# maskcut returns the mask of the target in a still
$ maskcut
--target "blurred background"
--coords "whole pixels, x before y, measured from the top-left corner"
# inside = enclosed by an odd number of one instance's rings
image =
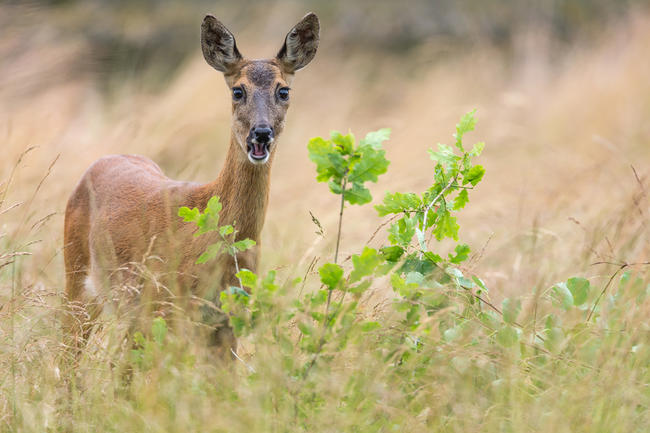
[[[467,140],[487,142],[481,162],[487,170],[484,182],[470,195],[470,206],[459,216],[461,239],[475,251],[468,267],[487,281],[494,297],[526,293],[580,272],[607,273],[611,268],[590,266],[594,262],[644,261],[650,257],[648,181],[650,167],[650,1],[544,0],[521,2],[513,0],[308,1],[288,0],[266,1],[66,0],[35,2],[1,2],[0,13],[0,235],[20,241],[35,258],[24,262],[20,272],[26,286],[43,285],[59,293],[63,289],[62,224],[66,200],[86,168],[100,156],[113,153],[139,153],[154,159],[171,178],[211,181],[220,171],[230,135],[230,95],[221,75],[205,63],[200,52],[199,27],[205,13],[214,14],[231,30],[243,55],[252,58],[274,57],[290,28],[308,11],[315,11],[321,19],[321,44],[315,61],[296,75],[287,122],[273,166],[270,206],[263,234],[263,268],[293,268],[304,258],[332,248],[339,204],[324,185],[315,183],[315,172],[305,149],[310,137],[329,134],[329,130],[352,131],[359,137],[379,127],[392,127],[392,137],[386,146],[390,169],[372,189],[376,204],[386,191],[421,191],[432,182],[433,164],[425,153],[438,142],[451,143],[455,123],[468,110],[477,108],[478,128]],[[381,222],[370,206],[347,208],[342,243],[344,253],[357,252]],[[325,226],[325,239],[315,235],[310,210]],[[433,247],[443,253],[447,245]]]

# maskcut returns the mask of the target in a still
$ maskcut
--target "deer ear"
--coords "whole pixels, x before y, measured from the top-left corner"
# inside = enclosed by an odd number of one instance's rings
[[[283,45],[277,55],[277,59],[285,72],[292,73],[306,66],[315,57],[319,42],[319,34],[320,26],[318,17],[313,13],[308,13],[298,24],[297,23],[287,35]]]
[[[217,70],[228,74],[243,59],[237,48],[235,39],[231,32],[217,19],[211,15],[207,15],[204,19],[201,26],[201,44],[204,57],[207,63]]]

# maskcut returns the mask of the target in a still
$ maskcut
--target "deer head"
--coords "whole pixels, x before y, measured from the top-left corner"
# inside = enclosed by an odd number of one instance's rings
[[[240,54],[233,35],[221,22],[211,15],[205,16],[201,28],[201,40],[203,55],[209,65],[223,73],[228,86],[232,91],[232,131],[234,139],[252,164],[264,164],[268,161],[275,149],[274,143],[283,129],[285,116],[290,102],[290,84],[296,71],[306,66],[315,56],[319,40],[319,20],[315,14],[309,13],[287,34],[281,48],[275,58],[262,60],[247,60]]]

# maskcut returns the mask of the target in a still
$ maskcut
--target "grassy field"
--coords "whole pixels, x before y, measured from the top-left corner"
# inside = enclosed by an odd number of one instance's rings
[[[70,393],[59,364],[68,357],[59,326],[64,287],[62,219],[66,200],[86,168],[103,154],[140,153],[156,161],[171,178],[211,181],[221,169],[230,131],[230,94],[221,77],[200,58],[199,41],[175,71],[142,76],[126,69],[106,77],[86,57],[88,42],[57,31],[82,19],[37,8],[0,6],[7,31],[0,42],[0,88],[0,431],[166,431],[259,432],[263,431],[642,432],[650,425],[650,241],[650,15],[641,9],[601,24],[598,32],[561,46],[549,29],[520,30],[509,51],[489,41],[446,47],[444,39],[425,40],[405,53],[383,53],[357,44],[342,50],[340,32],[328,39],[328,26],[339,30],[332,19],[323,21],[321,47],[313,64],[296,75],[287,122],[273,166],[270,203],[262,239],[262,273],[275,268],[279,282],[307,276],[306,290],[318,289],[318,272],[308,264],[330,261],[336,238],[338,202],[316,178],[306,147],[310,137],[328,135],[330,130],[352,131],[359,137],[384,126],[393,129],[385,148],[390,170],[370,188],[377,204],[386,191],[422,191],[432,183],[433,165],[425,153],[438,142],[449,143],[460,115],[477,108],[478,126],[467,139],[487,142],[480,160],[487,174],[459,216],[460,237],[473,251],[461,270],[486,282],[491,303],[500,307],[503,298],[520,299],[523,305],[517,319],[526,340],[509,348],[494,343],[494,334],[478,320],[463,319],[463,306],[452,304],[431,317],[430,345],[403,362],[387,362],[392,327],[400,318],[390,305],[397,296],[388,282],[379,278],[359,301],[359,315],[385,325],[371,335],[352,335],[344,348],[327,347],[325,360],[306,377],[294,374],[287,362],[305,362],[295,324],[287,322],[286,334],[295,339],[294,359],[285,355],[270,336],[272,324],[241,340],[241,360],[223,366],[180,329],[171,329],[161,344],[152,344],[127,381],[123,373],[131,352],[119,317],[106,317],[103,329],[92,337],[76,373],[80,385]],[[258,58],[275,54],[287,30],[305,11],[291,2],[286,14],[274,7],[271,19],[231,28],[243,53]],[[346,207],[341,244],[343,258],[360,252],[382,220],[371,206]],[[597,320],[585,322],[586,308],[557,309],[549,299],[551,287],[574,276],[590,280],[590,306],[603,291]],[[553,312],[560,318],[558,344],[541,355],[535,347],[537,321]],[[287,288],[274,302],[279,315],[298,295],[298,288]],[[309,211],[322,222],[325,236],[317,236]],[[434,246],[442,254],[454,247],[449,241]],[[369,243],[376,248],[385,243],[385,234]],[[173,10],[161,15],[173,20]]]

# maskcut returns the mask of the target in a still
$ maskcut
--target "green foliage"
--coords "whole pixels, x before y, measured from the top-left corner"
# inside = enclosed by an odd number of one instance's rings
[[[151,330],[152,339],[147,338],[139,331],[135,332],[133,336],[134,346],[130,353],[130,358],[133,365],[145,371],[151,369],[156,358],[163,348],[168,331],[166,321],[161,317],[157,317],[152,321]]]
[[[511,325],[515,323],[519,314],[521,310],[521,301],[507,298],[502,301],[502,313],[504,322]]]
[[[389,241],[394,245],[403,246],[409,245],[413,236],[417,235],[419,254],[428,252],[426,232],[430,230],[438,241],[448,238],[457,240],[459,227],[452,213],[465,207],[469,200],[468,190],[476,186],[482,178],[484,173],[483,166],[472,164],[472,159],[480,154],[484,147],[484,143],[477,143],[469,153],[464,150],[463,139],[464,135],[474,129],[476,121],[473,111],[464,116],[456,127],[455,146],[461,153],[457,154],[452,147],[442,144],[438,144],[438,151],[429,150],[431,158],[437,163],[434,169],[434,184],[421,194],[411,193],[386,193],[383,203],[374,207],[380,216],[399,215],[399,219],[391,225]],[[462,254],[456,254],[455,262],[459,263],[468,257],[469,249],[463,249]]]
[[[573,300],[573,304],[576,306],[580,306],[586,302],[589,294],[590,288],[589,281],[583,278],[571,278],[567,280],[566,286],[571,293]]]
[[[376,211],[392,220],[383,234],[387,240],[376,247],[365,246],[346,260],[308,268],[304,278],[279,278],[274,270],[259,275],[245,268],[236,273],[243,287],[231,287],[220,293],[220,309],[227,314],[234,333],[256,352],[237,361],[246,365],[235,377],[239,398],[257,398],[264,424],[281,418],[281,430],[289,423],[294,431],[319,431],[328,420],[341,419],[340,431],[466,431],[464,406],[469,399],[480,409],[480,423],[495,418],[489,431],[520,431],[531,422],[527,413],[518,425],[507,411],[516,401],[559,400],[566,407],[576,400],[564,390],[580,385],[591,391],[596,383],[607,383],[607,358],[618,351],[629,358],[629,368],[637,368],[640,382],[648,378],[650,351],[638,332],[632,337],[620,332],[624,320],[650,297],[647,280],[623,273],[617,295],[600,299],[599,292],[586,278],[574,277],[537,292],[531,301],[511,297],[494,304],[484,281],[464,266],[471,254],[470,246],[459,242],[456,214],[469,203],[469,191],[479,184],[485,170],[473,161],[485,147],[481,142],[469,148],[463,142],[476,123],[473,112],[464,116],[456,127],[454,146],[441,146],[431,154],[435,162],[431,186],[423,192],[388,192]],[[352,174],[365,155],[357,150],[364,145],[376,151],[389,136],[386,129],[369,134],[357,148],[353,135],[332,134],[331,140],[312,139],[309,150],[320,180],[329,182],[335,195],[354,189]],[[169,338],[159,323],[153,324],[151,341],[137,333],[133,361],[145,373],[159,365]],[[180,216],[222,236],[218,251],[238,251],[248,243],[228,241],[236,232],[233,226],[218,226],[218,200],[204,213],[186,208]],[[391,296],[372,310],[366,300],[385,295],[384,287],[392,288]],[[234,400],[231,409],[238,410],[243,400]],[[646,406],[640,405],[629,413],[641,413]],[[581,402],[597,413],[597,406]],[[543,418],[544,409],[535,414]]]
[[[369,133],[357,145],[352,134],[343,135],[336,131],[332,132],[329,140],[317,137],[310,140],[308,146],[309,157],[316,164],[317,182],[327,182],[331,191],[336,194],[343,194],[344,200],[351,204],[357,204],[361,205],[372,201],[372,196],[364,184],[368,182],[377,182],[378,176],[386,172],[389,164],[385,157],[385,152],[382,148],[382,143],[390,138],[390,129],[384,129]]]
[[[196,224],[198,230],[194,233],[196,237],[211,232],[217,232],[220,240],[209,245],[196,261],[197,264],[202,264],[213,260],[224,253],[236,258],[237,253],[245,251],[251,248],[255,245],[255,241],[248,238],[237,240],[237,231],[233,224],[220,225],[220,214],[222,207],[219,197],[215,196],[209,199],[206,208],[202,214],[197,208],[181,207],[178,212],[178,216],[182,218],[184,222],[188,222]]]
[[[343,270],[340,266],[336,264],[329,263],[322,266],[319,271],[321,282],[331,290],[335,288],[341,280],[343,274]]]
[[[291,376],[300,378],[303,387],[318,386],[313,381],[312,372],[327,367],[335,352],[350,344],[359,335],[387,332],[384,350],[397,353],[403,360],[420,352],[432,326],[429,316],[449,305],[453,297],[464,299],[469,309],[463,315],[479,314],[479,307],[472,293],[487,295],[487,288],[478,277],[467,277],[457,266],[469,258],[470,246],[458,243],[445,259],[428,249],[428,237],[457,239],[458,225],[452,213],[464,207],[468,201],[468,191],[480,181],[484,170],[471,162],[480,153],[484,145],[476,144],[471,152],[464,152],[463,136],[475,126],[474,113],[469,113],[460,121],[455,135],[458,154],[450,147],[441,145],[439,151],[431,153],[435,161],[433,184],[422,194],[397,192],[385,194],[384,203],[375,207],[381,216],[397,215],[398,219],[385,231],[389,244],[376,249],[367,246],[358,254],[350,255],[351,268],[335,263],[324,263],[318,270],[320,286],[293,299],[290,306],[278,307],[277,299],[299,281],[290,282],[280,287],[274,283],[275,274],[261,278],[248,270],[242,270],[237,274],[249,293],[232,290],[222,291],[220,302],[223,310],[229,314],[231,325],[238,336],[248,335],[254,339],[271,337],[281,352]],[[352,204],[363,204],[372,200],[365,182],[375,182],[388,168],[381,145],[389,136],[389,131],[385,129],[370,133],[357,145],[354,136],[333,132],[329,141],[319,137],[310,140],[308,147],[310,158],[316,164],[317,180],[329,183],[330,190]],[[359,301],[370,289],[376,280],[386,275],[397,294],[393,307],[399,319],[398,325],[387,329],[380,321],[366,318],[359,309]],[[514,303],[508,306],[502,325],[496,324],[496,343],[511,347],[519,340],[520,331],[512,327],[522,305]],[[462,336],[466,325],[458,323],[444,331],[445,339],[453,340]],[[292,323],[298,331],[299,338],[296,343],[291,335]],[[457,293],[450,299],[443,287],[452,287]],[[311,409],[303,408],[305,414],[319,406],[315,401]],[[200,218],[193,213],[186,212],[192,219]],[[265,331],[258,327],[266,325]]]

